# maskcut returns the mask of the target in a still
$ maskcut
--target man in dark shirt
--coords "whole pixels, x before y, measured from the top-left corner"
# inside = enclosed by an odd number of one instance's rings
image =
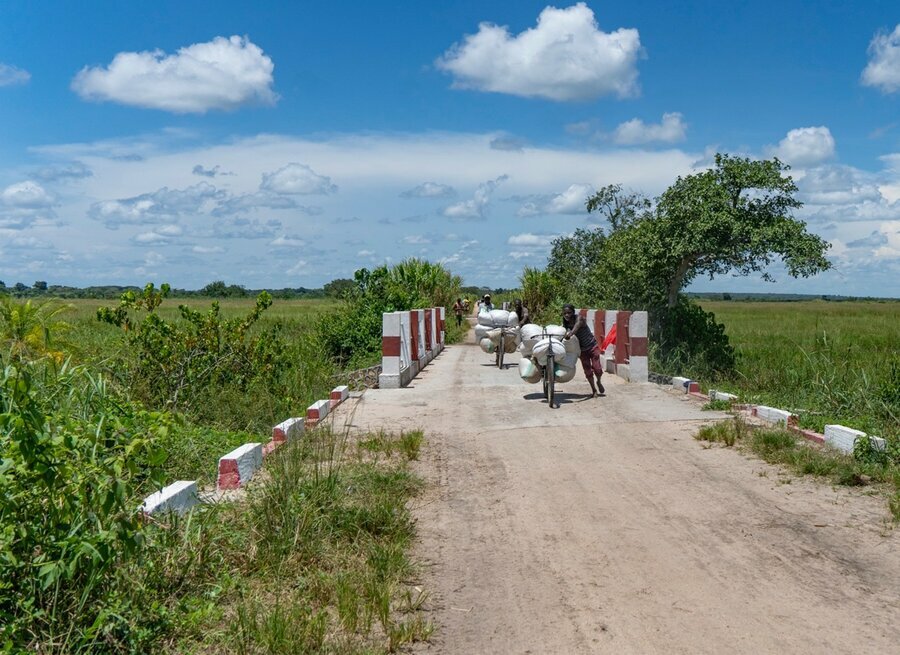
[[[523,304],[522,299],[516,299],[514,305],[514,310],[518,317],[519,318],[518,327],[522,327],[523,325],[531,323],[531,322],[528,310]]]
[[[563,325],[567,330],[565,338],[570,338],[574,335],[578,338],[581,350],[580,357],[584,372],[592,390],[592,396],[605,395],[605,390],[601,382],[601,377],[603,372],[600,360],[600,347],[582,315],[576,314],[574,306],[570,304],[565,304],[563,310]],[[596,375],[596,386],[594,381]]]

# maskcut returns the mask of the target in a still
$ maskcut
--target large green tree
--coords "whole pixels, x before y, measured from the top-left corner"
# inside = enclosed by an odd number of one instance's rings
[[[786,172],[789,168],[778,160],[755,160],[718,154],[712,169],[680,178],[659,197],[655,208],[633,213],[616,223],[606,241],[600,265],[593,270],[592,281],[622,304],[637,308],[676,307],[681,290],[699,275],[713,276],[729,273],[746,276],[759,271],[766,280],[774,279],[766,267],[779,258],[790,276],[806,277],[828,269],[830,264],[825,255],[829,245],[824,239],[807,231],[805,223],[792,217],[801,204],[796,198],[797,186]],[[586,202],[589,210],[604,206],[597,193]]]

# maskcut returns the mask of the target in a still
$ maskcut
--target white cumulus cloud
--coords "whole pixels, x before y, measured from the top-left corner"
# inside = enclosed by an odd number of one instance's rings
[[[594,193],[594,187],[589,184],[571,184],[567,189],[560,193],[535,201],[525,203],[517,212],[519,216],[530,216],[552,214],[586,214],[585,202],[588,197]]]
[[[453,204],[444,209],[443,215],[449,218],[466,219],[483,219],[492,194],[499,184],[508,179],[508,176],[503,175],[493,180],[480,184],[476,190],[472,199]]]
[[[455,193],[452,187],[434,182],[426,182],[403,192],[399,195],[404,198],[439,198],[451,196]]]
[[[320,175],[314,172],[309,166],[296,163],[291,163],[271,173],[264,173],[262,182],[259,190],[268,191],[280,194],[296,194],[300,195],[327,194],[336,192],[337,188],[331,181],[329,177]]]
[[[48,207],[52,205],[54,201],[52,196],[42,187],[38,184],[32,181],[26,181],[20,183],[14,184],[7,187],[0,193],[0,200],[6,205],[10,207],[35,209]]]
[[[612,137],[614,142],[621,145],[627,145],[644,144],[654,142],[673,143],[685,140],[687,126],[684,122],[682,114],[677,112],[663,114],[661,124],[647,124],[637,118],[625,122],[619,125],[615,130]]]
[[[167,55],[160,50],[139,52],[119,52],[107,67],[84,67],[73,79],[71,88],[86,100],[112,102],[179,113],[204,113],[210,110],[232,110],[249,103],[274,104],[278,96],[272,90],[274,63],[262,50],[245,37],[231,36],[230,38],[218,37],[209,42],[193,44],[182,48],[174,55]]]
[[[171,189],[164,187],[157,191],[129,198],[103,201],[92,204],[88,211],[89,216],[104,223],[108,228],[115,229],[122,224],[163,223],[185,214],[196,214],[206,202],[222,198],[224,193],[205,182],[183,189]]]
[[[476,34],[466,36],[462,43],[454,44],[436,63],[437,67],[453,75],[455,88],[468,88],[527,97],[541,97],[559,101],[585,100],[608,94],[624,97],[635,96],[638,92],[636,63],[642,53],[638,29],[621,29],[603,33],[599,28],[593,12],[585,3],[581,2],[574,6],[561,9],[549,6],[540,13],[535,27],[513,36],[506,27],[482,22]]]
[[[29,72],[14,66],[2,63],[0,63],[0,87],[27,83],[30,79],[31,76]]]
[[[791,165],[797,167],[812,166],[823,162],[833,157],[835,153],[835,141],[828,127],[822,126],[817,127],[807,127],[790,130],[782,141],[775,148],[769,148],[770,153]]]
[[[868,47],[869,61],[862,74],[862,81],[864,85],[877,87],[886,93],[892,93],[900,90],[900,25],[899,23],[891,33],[876,34]]]

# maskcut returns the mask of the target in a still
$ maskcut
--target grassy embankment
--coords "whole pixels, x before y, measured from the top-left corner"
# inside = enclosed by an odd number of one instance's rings
[[[716,388],[738,393],[744,399],[792,411],[799,416],[801,426],[821,431],[825,424],[836,423],[888,438],[900,439],[900,302],[724,302],[702,301],[703,308],[714,313],[717,320],[723,324],[738,357],[738,374],[732,380],[717,384]]]
[[[244,500],[200,507],[188,516],[143,521],[135,514],[157,464],[163,469],[157,480],[196,479],[210,483],[217,456],[248,440],[266,440],[272,423],[297,413],[332,388],[334,370],[318,353],[312,328],[316,316],[333,305],[326,302],[278,301],[255,329],[263,330],[278,321],[292,365],[279,381],[277,398],[264,382],[250,386],[243,395],[194,406],[187,417],[135,403],[118,367],[125,346],[120,329],[97,322],[93,314],[102,301],[79,301],[63,349],[79,364],[60,367],[51,361],[17,362],[0,377],[0,451],[11,465],[0,476],[4,497],[0,501],[0,644],[12,652],[73,653],[289,653],[300,652],[379,653],[427,636],[432,628],[418,612],[425,595],[407,583],[414,569],[406,553],[413,533],[407,505],[419,486],[406,464],[417,456],[422,434],[349,436],[320,430],[274,453]],[[250,300],[222,302],[223,315],[246,313]],[[167,301],[160,313],[165,319],[177,316],[177,301]],[[201,311],[209,308],[209,301],[186,302]]]

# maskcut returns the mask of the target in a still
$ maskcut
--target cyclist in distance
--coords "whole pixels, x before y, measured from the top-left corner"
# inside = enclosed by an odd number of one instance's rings
[[[580,357],[584,372],[592,390],[592,397],[605,394],[605,390],[601,382],[602,368],[600,361],[600,347],[583,316],[576,314],[573,304],[565,304],[563,310],[563,325],[567,330],[565,338],[569,340],[573,335],[578,338],[581,350]],[[594,381],[596,375],[596,386]]]

